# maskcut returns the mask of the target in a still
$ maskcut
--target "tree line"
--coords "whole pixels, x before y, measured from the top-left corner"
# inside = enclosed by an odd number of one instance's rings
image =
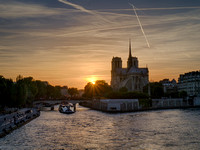
[[[31,105],[34,100],[47,99],[66,99],[66,96],[60,93],[62,89],[66,89],[69,97],[72,99],[99,99],[103,98],[116,99],[146,99],[166,97],[177,98],[184,97],[188,95],[185,91],[179,92],[176,90],[170,92],[164,93],[163,85],[159,82],[152,82],[145,86],[142,92],[129,92],[125,86],[116,91],[113,90],[110,85],[103,80],[97,80],[94,84],[90,82],[87,83],[84,88],[84,94],[80,98],[78,89],[73,87],[68,89],[67,86],[62,87],[60,86],[51,86],[47,81],[34,80],[33,77],[25,77],[23,78],[20,74],[16,79],[16,83],[11,79],[7,79],[0,75],[0,107],[2,108],[6,106],[9,107],[25,107]],[[150,87],[150,97],[148,90]]]
[[[103,80],[97,80],[95,84],[91,83],[92,82],[87,83],[87,84],[84,89],[84,93],[83,97],[90,98],[100,98],[119,99],[143,99],[160,98],[164,97],[173,98],[182,98],[187,96],[187,93],[184,91],[179,92],[177,88],[175,88],[170,91],[164,92],[164,88],[162,83],[160,82],[151,82],[148,84],[143,88],[143,92],[131,92],[125,87],[120,88],[118,91],[113,90],[110,85]]]
[[[30,106],[34,100],[41,99],[59,99],[63,98],[61,92],[61,88],[66,88],[68,87],[54,86],[51,85],[47,82],[38,80],[34,80],[33,77],[27,77],[23,78],[20,74],[16,79],[16,83],[15,81],[14,83],[12,79],[7,79],[0,75],[0,105],[2,108],[6,106],[9,107],[23,107]]]

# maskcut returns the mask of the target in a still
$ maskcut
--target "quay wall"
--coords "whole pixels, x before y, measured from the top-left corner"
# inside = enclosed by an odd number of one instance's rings
[[[149,105],[148,106],[141,103],[140,103],[138,99],[119,99],[93,100],[94,101],[80,103],[80,105],[91,108],[92,109],[98,110],[106,112],[126,112],[145,111],[149,110],[166,109],[185,108],[200,107],[200,98],[198,99],[194,99],[193,101],[187,100],[180,98],[175,98],[173,99],[157,99],[147,100]]]
[[[184,100],[181,98],[176,98],[174,99],[152,99],[152,108],[169,108],[173,107],[171,108],[178,107],[182,107],[189,106],[189,104],[188,100]]]
[[[136,111],[140,109],[138,100],[136,99],[105,99],[101,100],[98,100],[90,101],[79,103],[80,105],[91,108],[92,109],[98,110],[106,112],[125,112]]]
[[[18,111],[10,114],[2,115],[0,117],[0,138],[3,137],[11,132],[16,129],[29,122],[40,115],[40,111],[38,109],[32,108],[23,108],[25,109],[21,109]]]

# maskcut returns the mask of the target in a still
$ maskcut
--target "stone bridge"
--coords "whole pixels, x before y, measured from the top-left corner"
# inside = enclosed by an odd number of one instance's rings
[[[46,107],[50,107],[52,111],[53,109],[54,111],[54,106],[57,105],[61,104],[62,103],[67,103],[65,102],[71,103],[75,106],[73,107],[76,107],[76,104],[82,102],[86,102],[86,100],[38,100],[40,101],[35,101],[34,100],[33,105],[38,108]]]

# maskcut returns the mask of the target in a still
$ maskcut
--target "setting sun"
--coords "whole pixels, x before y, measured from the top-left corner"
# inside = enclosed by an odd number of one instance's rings
[[[91,82],[93,84],[95,84],[96,80],[95,78],[92,78],[88,81]]]
[[[96,78],[98,77],[92,76],[85,79],[88,80],[86,81],[93,83],[91,84],[95,84],[98,79]]]

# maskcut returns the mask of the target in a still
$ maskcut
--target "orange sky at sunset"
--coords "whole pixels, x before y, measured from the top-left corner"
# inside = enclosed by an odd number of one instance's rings
[[[23,77],[31,76],[37,80],[47,81],[53,85],[66,85],[69,87],[75,87],[82,89],[89,81],[104,80],[110,84],[111,76],[111,61],[113,56],[121,57],[123,62],[123,67],[127,66],[129,39],[130,37],[132,41],[132,55],[138,57],[140,67],[149,67],[149,81],[158,81],[165,78],[174,79],[178,80],[179,74],[191,71],[195,71],[200,69],[200,48],[199,44],[200,34],[200,5],[198,2],[194,3],[182,3],[176,0],[168,4],[156,3],[151,3],[147,0],[136,0],[134,4],[138,8],[137,11],[150,45],[150,49],[147,45],[144,37],[132,8],[127,2],[121,0],[113,5],[106,1],[77,0],[59,1],[55,0],[50,2],[45,1],[35,2],[31,0],[29,2],[13,0],[8,2],[1,2],[0,7],[0,74],[7,78],[15,79],[20,73]]]

